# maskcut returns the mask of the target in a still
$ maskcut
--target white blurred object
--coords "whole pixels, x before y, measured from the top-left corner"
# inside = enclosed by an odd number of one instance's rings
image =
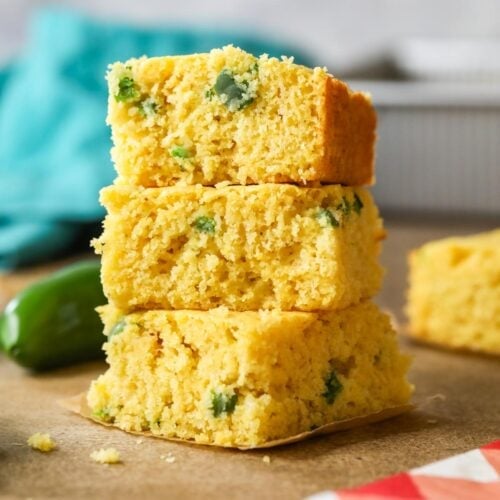
[[[446,82],[436,83],[352,81],[351,86],[371,92],[379,115],[377,154],[377,183],[373,191],[382,208],[396,211],[428,211],[451,213],[487,214],[500,217],[500,85],[455,83]]]
[[[500,82],[500,38],[415,38],[403,40],[392,51],[392,59],[395,66],[402,74],[411,79],[467,81],[495,81]]]

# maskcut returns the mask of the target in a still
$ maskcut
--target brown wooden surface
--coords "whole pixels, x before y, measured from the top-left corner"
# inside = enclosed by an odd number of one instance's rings
[[[447,352],[413,344],[402,338],[403,347],[415,356],[410,378],[416,386],[415,401],[420,409],[392,420],[284,447],[263,451],[243,452],[177,444],[151,439],[142,439],[90,423],[57,407],[57,400],[71,396],[85,389],[91,379],[105,368],[104,364],[96,363],[36,376],[31,375],[2,358],[0,364],[0,494],[11,497],[112,498],[134,497],[151,498],[300,498],[324,489],[352,486],[470,449],[500,437],[500,359],[476,355]],[[401,322],[406,275],[405,257],[407,250],[427,240],[451,234],[470,233],[493,227],[492,222],[428,222],[392,219],[387,224],[390,231],[383,256],[388,272],[384,289],[378,300],[381,305],[392,310]],[[18,289],[49,269],[45,267],[0,278],[0,301],[4,301]],[[58,443],[58,449],[50,454],[40,454],[29,449],[25,443],[28,436],[37,431],[50,433]],[[102,466],[91,461],[89,455],[94,449],[115,446],[121,453],[124,463],[116,466]],[[170,452],[175,458],[175,463],[168,463],[159,457]],[[270,465],[261,460],[266,455],[271,457]]]

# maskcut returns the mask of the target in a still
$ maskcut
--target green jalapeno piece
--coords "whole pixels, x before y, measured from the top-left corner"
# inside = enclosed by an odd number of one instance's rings
[[[104,357],[102,346],[105,339],[102,333],[102,325],[94,308],[106,302],[100,281],[100,265],[97,260],[80,262],[66,267],[26,288],[11,300],[0,317],[0,348],[12,359],[22,366],[37,371],[45,370]]]

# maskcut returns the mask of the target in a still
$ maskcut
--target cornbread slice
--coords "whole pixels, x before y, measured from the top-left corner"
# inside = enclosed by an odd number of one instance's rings
[[[366,189],[335,186],[300,188],[294,185],[268,184],[255,186],[138,188],[131,186],[112,186],[101,191],[101,201],[108,211],[102,236],[94,244],[97,252],[102,254],[102,281],[106,296],[118,307],[127,311],[139,309],[208,309],[222,305],[239,311],[277,308],[284,310],[329,310],[348,306],[373,295],[379,290],[383,273],[378,261],[380,241],[384,234],[375,204]]]
[[[408,302],[407,310],[410,322],[410,334],[419,339],[446,347],[500,354],[500,229],[494,231],[467,237],[457,237],[431,242],[412,252],[409,259],[410,271]]]
[[[110,369],[91,384],[86,400],[95,417],[129,431],[149,431],[157,435],[227,446],[252,446],[297,434],[331,422],[369,414],[408,402],[412,390],[405,377],[410,359],[399,353],[395,334],[388,318],[368,301],[339,311],[319,313],[269,311],[253,312],[231,312],[224,308],[207,311],[146,311],[126,315],[109,305],[100,308],[108,338],[105,348]]]
[[[212,185],[224,181],[239,184],[274,182],[315,183],[338,183],[348,185],[370,184],[373,180],[376,115],[369,96],[355,92],[320,68],[311,69],[293,64],[292,59],[258,58],[237,48],[229,46],[208,53],[183,56],[133,59],[111,65],[107,78],[109,83],[109,107],[107,120],[111,128],[114,145],[112,156],[119,175],[119,182],[149,187],[164,186],[176,183]]]

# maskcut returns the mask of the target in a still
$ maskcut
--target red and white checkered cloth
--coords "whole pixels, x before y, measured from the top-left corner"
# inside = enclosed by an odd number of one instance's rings
[[[308,500],[380,500],[387,499],[395,500],[399,499],[414,500],[500,500],[500,439],[480,448],[402,473],[356,488],[322,492],[308,497]]]

